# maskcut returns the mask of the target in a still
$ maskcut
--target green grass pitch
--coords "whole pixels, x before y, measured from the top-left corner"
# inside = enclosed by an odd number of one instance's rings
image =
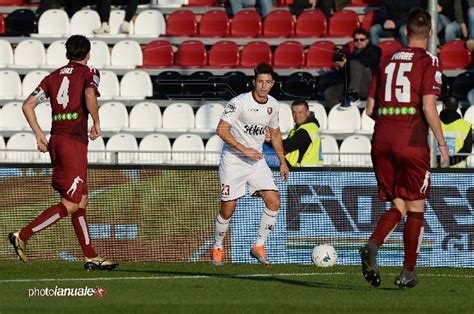
[[[222,267],[214,267],[206,263],[123,263],[114,271],[85,271],[80,262],[34,261],[24,264],[16,260],[1,260],[0,265],[0,313],[205,313],[418,313],[474,313],[474,269],[432,268],[418,268],[420,282],[417,287],[410,289],[400,289],[392,284],[400,268],[382,267],[382,286],[376,289],[369,286],[362,277],[359,266],[337,266],[330,268],[319,268],[315,266],[283,265],[262,266],[253,264],[227,264]],[[87,287],[101,287],[107,291],[102,298],[73,296],[29,297],[30,289],[49,289],[82,288]]]

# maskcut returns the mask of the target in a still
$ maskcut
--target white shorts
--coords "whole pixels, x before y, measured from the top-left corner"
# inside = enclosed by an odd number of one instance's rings
[[[235,200],[245,195],[246,184],[248,184],[249,193],[253,196],[257,191],[268,190],[278,191],[271,169],[269,168],[264,159],[262,159],[256,162],[248,162],[238,157],[231,153],[226,152],[222,154],[219,169],[219,176],[221,184],[221,201],[228,201]]]

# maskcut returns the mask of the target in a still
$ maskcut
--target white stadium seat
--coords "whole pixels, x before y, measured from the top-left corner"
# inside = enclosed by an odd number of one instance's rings
[[[358,130],[356,130],[356,133],[361,134],[369,134],[367,135],[373,134],[374,130],[375,121],[366,114],[366,109],[364,109],[361,115],[361,128]]]
[[[30,34],[34,37],[67,37],[70,33],[70,22],[69,18],[67,14],[64,10],[58,9],[49,9],[42,13],[39,19],[38,24],[38,34]]]
[[[372,165],[370,153],[371,149],[371,143],[369,138],[365,136],[361,135],[351,135],[343,140],[341,144],[340,151],[340,166],[360,166],[371,167]]]
[[[464,119],[472,124],[474,124],[474,106],[471,106],[465,111],[464,115]]]
[[[200,136],[196,134],[183,134],[176,138],[172,146],[172,164],[196,164],[204,162],[204,152],[205,150],[203,142]]]
[[[47,49],[46,54],[46,65],[43,66],[43,68],[51,69],[55,69],[63,66],[67,64],[68,64],[69,60],[66,57],[66,53],[65,40],[59,40],[51,43]]]
[[[144,137],[141,141],[139,147],[139,162],[143,164],[161,164],[169,162],[171,159],[171,146],[169,138],[163,134],[153,133]]]
[[[124,128],[128,127],[128,112],[126,107],[123,103],[119,102],[106,102],[99,107],[100,126],[103,131],[107,131],[118,132]]]
[[[46,52],[43,44],[40,40],[34,39],[27,39],[22,41],[16,46],[14,54],[14,65],[11,67],[24,68],[37,68],[42,66],[46,64]]]
[[[18,98],[24,99],[28,96],[36,89],[43,79],[45,77],[49,74],[49,72],[42,70],[35,70],[28,73],[27,73],[23,79],[22,86],[22,95]]]
[[[14,99],[18,97],[22,94],[22,87],[20,78],[19,74],[15,71],[9,70],[0,70],[0,99]]]
[[[91,163],[106,163],[108,162],[107,157],[107,155],[105,151],[106,150],[104,141],[102,137],[98,137],[93,141],[89,139],[88,150],[88,162]]]
[[[12,135],[9,139],[6,145],[7,152],[6,153],[6,162],[20,162],[29,163],[34,162],[39,158],[37,150],[37,145],[36,138],[33,133],[25,132],[20,132]]]
[[[137,150],[138,152],[138,144],[136,139],[133,135],[125,133],[120,133],[114,135],[110,137],[106,145],[106,150],[108,153],[107,158],[113,163],[117,162],[120,164],[126,164],[135,163],[138,159]],[[115,158],[116,154],[118,155],[117,161]]]
[[[97,38],[116,37],[114,38],[126,37],[126,34],[121,34],[120,31],[120,27],[123,22],[124,22],[125,18],[125,11],[123,10],[113,10],[110,12],[109,23],[109,28],[110,32],[107,34],[95,34],[94,36]],[[134,29],[134,23],[132,20],[130,23],[130,34],[132,34]]]
[[[360,128],[361,122],[361,116],[359,110],[356,106],[352,106],[346,109],[341,109],[339,105],[332,107],[329,113],[328,118],[328,129],[324,131],[331,134],[335,133],[344,134],[353,134],[356,130]]]
[[[321,145],[322,155],[324,162],[323,164],[326,166],[334,165],[338,165],[339,163],[339,148],[336,140],[333,136],[329,135],[321,135]]]
[[[0,67],[6,67],[11,65],[14,64],[14,56],[12,47],[9,41],[2,39],[0,39]]]
[[[157,4],[156,5],[157,7],[170,8],[178,8],[183,6],[184,5],[188,4],[189,1],[187,0],[157,0]]]
[[[281,102],[280,103],[279,120],[280,126],[280,130],[282,134],[287,134],[294,126],[294,122],[291,110],[291,106],[285,103]]]
[[[205,163],[208,164],[213,165],[217,165],[219,164],[221,151],[224,144],[223,140],[217,135],[213,135],[213,136],[209,138],[206,144],[205,149],[206,154],[205,159]]]
[[[473,152],[474,154],[474,145],[473,145],[472,149],[471,153],[472,151],[471,155],[467,157],[467,167],[472,169],[473,167],[474,169],[474,155],[472,155]]]
[[[153,132],[157,129],[161,128],[162,124],[162,116],[161,111],[158,105],[154,103],[150,102],[140,102],[133,106],[129,116],[129,127],[127,131]]]
[[[88,62],[88,65],[95,67],[100,69],[110,65],[110,57],[109,48],[107,44],[103,41],[99,40],[91,40],[91,45],[90,58]]]
[[[143,64],[143,54],[139,43],[133,40],[123,40],[118,42],[113,46],[111,54],[111,63],[110,68],[127,68],[132,69]]]
[[[166,107],[163,113],[163,118],[162,122],[163,126],[163,130],[173,131],[178,132],[186,132],[190,129],[194,128],[195,123],[195,119],[192,107],[187,103],[172,103]]]
[[[320,130],[324,130],[323,131],[327,129],[327,113],[325,107],[320,103],[316,101],[310,101],[309,103],[308,101],[309,108],[314,114],[319,123],[320,127]]]
[[[100,95],[99,100],[108,100],[113,99],[119,97],[120,93],[120,84],[117,76],[115,72],[107,70],[100,70],[100,78],[99,91]]]
[[[158,37],[162,35],[166,34],[166,23],[165,19],[163,15],[160,11],[156,10],[145,10],[140,12],[136,18],[134,23],[135,27],[133,37]]]
[[[97,12],[94,10],[85,9],[87,10],[80,10],[75,13],[72,17],[70,21],[71,29],[71,34],[73,35],[77,34],[82,35],[89,35],[89,36],[93,35],[93,30],[99,28],[101,25],[100,18]]]
[[[120,95],[119,99],[129,100],[130,99],[144,99],[153,95],[153,89],[152,82],[150,76],[147,72],[140,70],[135,70],[126,73],[122,78],[120,85]]]
[[[208,104],[201,105],[196,112],[195,117],[195,129],[191,132],[200,132],[207,133],[212,132],[214,133],[222,115],[224,108],[223,104],[217,103],[206,103]]]
[[[51,104],[48,102],[44,102],[39,104],[38,104],[35,109],[35,113],[39,124],[42,130],[46,132],[52,131],[51,130],[52,122],[52,111]]]
[[[19,102],[10,102],[5,104],[0,111],[0,131],[19,131],[23,130],[29,126],[26,119],[24,116],[22,109],[22,104]]]

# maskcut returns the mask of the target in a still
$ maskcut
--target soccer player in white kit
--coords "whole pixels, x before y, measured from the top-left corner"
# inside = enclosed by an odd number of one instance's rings
[[[255,258],[263,265],[269,264],[264,247],[265,241],[276,221],[280,203],[280,196],[271,171],[263,158],[262,148],[265,138],[265,129],[269,130],[274,148],[280,162],[280,177],[286,181],[290,172],[285,160],[281,134],[279,127],[279,102],[269,94],[274,83],[272,67],[265,63],[261,63],[256,66],[253,82],[254,90],[238,96],[229,101],[225,108],[217,128],[217,133],[225,143],[222,150],[219,168],[219,175],[221,186],[221,206],[215,222],[215,239],[212,254],[212,264],[218,266],[223,264],[223,241],[231,218],[234,212],[239,198],[244,197],[247,185],[251,196],[261,196],[266,207],[262,214],[256,240],[250,251],[251,256]]]

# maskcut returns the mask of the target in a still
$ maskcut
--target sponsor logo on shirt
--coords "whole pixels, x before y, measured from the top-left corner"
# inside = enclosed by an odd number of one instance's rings
[[[265,127],[264,126],[252,125],[245,125],[244,128],[245,133],[246,133],[250,135],[264,135],[265,131]]]

